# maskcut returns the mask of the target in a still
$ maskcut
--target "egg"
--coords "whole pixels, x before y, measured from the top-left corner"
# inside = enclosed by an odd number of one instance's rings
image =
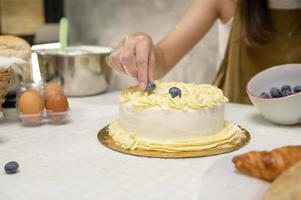
[[[42,99],[38,92],[33,90],[28,90],[24,92],[23,92],[20,97],[18,101],[18,108],[20,113],[23,114],[27,115],[30,114],[38,114],[43,112],[44,107]]]
[[[51,95],[47,97],[45,102],[46,108],[47,117],[50,121],[50,122],[54,124],[58,124],[65,123],[67,119],[67,111],[69,106],[68,101],[66,97],[60,93],[52,93]]]
[[[46,100],[49,96],[56,95],[54,94],[58,93],[62,95],[64,95],[64,91],[62,87],[57,83],[51,83],[47,85],[44,92],[44,97]]]
[[[51,95],[46,98],[45,105],[46,109],[53,112],[65,112],[67,111],[69,106],[67,98],[62,94],[60,93],[56,93],[52,95]]]

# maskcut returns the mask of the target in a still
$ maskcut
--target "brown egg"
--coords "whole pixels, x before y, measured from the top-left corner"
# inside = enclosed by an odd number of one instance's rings
[[[69,107],[67,98],[62,94],[60,93],[53,93],[53,94],[47,97],[45,102],[45,106],[47,110],[54,112],[66,112],[68,110],[68,106]]]
[[[64,91],[62,87],[57,83],[51,83],[47,85],[44,92],[44,98],[46,99],[50,96],[54,95],[54,94],[58,93],[62,95],[64,95]]]
[[[18,103],[18,108],[20,113],[23,114],[38,114],[43,112],[44,107],[42,99],[38,92],[33,90],[28,90],[24,92],[23,92],[20,97]]]

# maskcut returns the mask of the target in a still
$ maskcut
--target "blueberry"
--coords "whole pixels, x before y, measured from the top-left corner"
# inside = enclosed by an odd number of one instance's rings
[[[6,164],[4,168],[6,173],[8,174],[12,174],[16,173],[19,167],[19,164],[17,162],[13,161],[9,162]]]
[[[270,89],[270,95],[275,98],[280,97],[282,97],[282,94],[280,89],[273,87]]]
[[[298,93],[301,92],[301,85],[298,85],[294,87],[294,93]]]
[[[146,87],[146,90],[151,91],[153,91],[156,87],[155,83],[151,82],[153,83],[148,83]]]
[[[173,87],[169,89],[169,93],[172,97],[173,98],[177,97],[177,96],[181,97],[181,90],[180,89],[176,87]]]
[[[262,92],[260,95],[261,98],[270,98],[270,95],[266,92]]]
[[[290,91],[288,90],[283,90],[282,93],[283,98],[284,96],[288,96],[294,94]]]
[[[292,89],[290,85],[283,85],[281,88],[282,93],[284,91],[288,91],[292,92]]]

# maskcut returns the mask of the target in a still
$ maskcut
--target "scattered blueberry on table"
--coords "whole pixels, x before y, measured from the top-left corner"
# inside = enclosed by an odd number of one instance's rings
[[[264,98],[276,98],[288,96],[301,92],[301,85],[298,85],[292,88],[290,85],[282,85],[280,89],[275,87],[272,87],[269,92],[270,93],[264,92],[260,93],[259,97]]]
[[[177,97],[177,96],[181,97],[181,90],[180,89],[176,87],[173,87],[169,89],[169,93],[172,97],[173,98]]]
[[[9,162],[6,164],[5,164],[4,168],[6,173],[9,174],[13,174],[17,172],[19,167],[19,164],[15,161],[11,161]]]
[[[146,90],[149,91],[153,91],[156,87],[155,83],[151,82],[152,83],[148,83],[146,87]]]

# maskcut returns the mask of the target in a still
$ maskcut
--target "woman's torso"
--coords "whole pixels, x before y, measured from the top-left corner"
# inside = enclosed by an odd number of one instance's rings
[[[240,103],[250,103],[250,102],[245,91],[246,84],[251,77],[263,70],[272,66],[287,63],[301,63],[301,0],[288,0],[284,1],[276,0],[269,1],[270,12],[272,23],[276,30],[271,40],[266,44],[261,44],[254,47],[247,45],[241,38],[240,12],[236,10],[234,18],[226,23],[220,24],[220,30],[224,35],[219,37],[220,41],[220,45],[225,45],[219,47],[219,58],[221,62],[220,68],[216,78],[214,84],[224,90],[225,94],[229,97],[230,101]]]
[[[218,69],[224,57],[230,34],[233,22],[233,16],[235,8],[234,7],[236,6],[231,6],[230,9],[232,9],[233,10],[227,12],[225,11],[221,11],[226,13],[222,16],[224,16],[223,19],[219,19],[217,23],[218,29],[218,47],[217,68]],[[269,7],[272,9],[294,9],[301,8],[301,0],[269,0]],[[233,1],[229,1],[228,4],[233,4]],[[228,7],[224,9],[228,9],[230,8]]]

